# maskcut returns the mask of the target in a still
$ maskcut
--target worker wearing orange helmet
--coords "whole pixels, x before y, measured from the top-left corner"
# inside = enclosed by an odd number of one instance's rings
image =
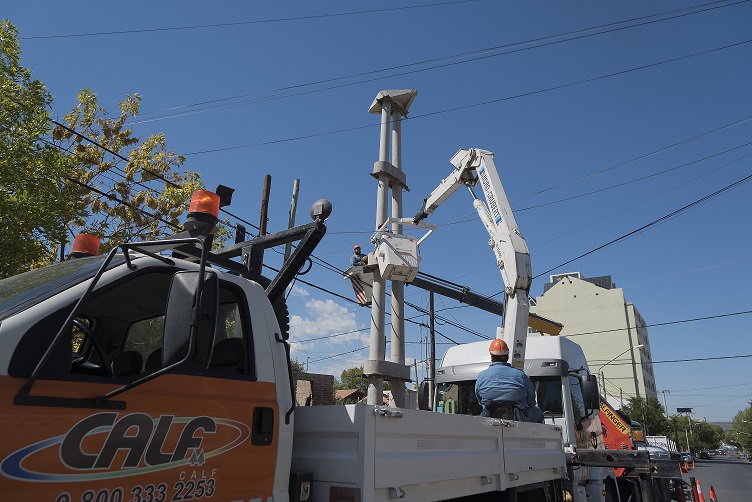
[[[491,358],[491,365],[487,369],[480,372],[476,381],[475,391],[477,400],[483,407],[482,416],[522,421],[543,422],[543,412],[536,406],[535,392],[532,382],[524,372],[508,364],[509,349],[505,341],[500,339],[495,339],[490,344],[489,351]]]
[[[355,244],[353,247],[353,255],[350,259],[350,266],[362,266],[367,265],[367,255],[361,253],[361,248],[359,244]]]

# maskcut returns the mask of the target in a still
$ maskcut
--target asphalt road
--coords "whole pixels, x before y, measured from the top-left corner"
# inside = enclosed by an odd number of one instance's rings
[[[716,456],[711,459],[699,459],[695,461],[695,469],[684,475],[684,479],[688,481],[690,476],[695,477],[699,482],[706,502],[710,501],[709,495],[711,486],[714,487],[718,502],[744,502],[752,500],[752,463],[740,458],[729,456]]]

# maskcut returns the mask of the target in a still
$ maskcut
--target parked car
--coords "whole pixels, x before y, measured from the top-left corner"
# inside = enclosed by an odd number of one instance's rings
[[[682,462],[687,462],[685,463],[691,464],[694,460],[694,455],[690,452],[680,452]]]
[[[711,457],[711,451],[709,450],[702,450],[699,455],[699,458],[702,459],[710,459]]]
[[[638,450],[648,450],[650,458],[655,459],[659,459],[670,460],[671,456],[670,452],[666,449],[658,446],[650,445],[642,445],[638,446]]]

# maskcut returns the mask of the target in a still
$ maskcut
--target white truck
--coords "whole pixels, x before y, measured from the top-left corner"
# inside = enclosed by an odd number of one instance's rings
[[[595,376],[589,373],[587,362],[581,347],[569,339],[559,336],[532,336],[528,338],[524,372],[533,380],[538,404],[544,412],[545,422],[562,428],[564,445],[568,465],[563,487],[569,500],[580,502],[631,500],[668,502],[679,493],[684,497],[685,493],[676,459],[652,459],[646,450],[604,450],[604,428],[601,421],[598,390]],[[489,366],[488,342],[482,341],[451,347],[446,351],[436,377],[435,409],[438,413],[479,415],[481,410],[473,392],[478,373]]]
[[[124,244],[105,255],[74,259],[0,281],[0,429],[4,431],[0,449],[0,492],[3,499],[60,502],[157,502],[194,500],[255,501],[383,501],[401,499],[416,501],[457,499],[468,500],[561,500],[566,463],[562,440],[563,424],[530,424],[467,416],[361,405],[295,408],[287,338],[288,315],[283,300],[285,290],[323,236],[330,207],[324,200],[314,205],[312,223],[208,252],[219,204],[215,195],[204,191],[192,201],[186,231],[169,240]],[[294,252],[271,282],[261,276],[263,249],[300,240]]]
[[[553,326],[557,323],[530,317],[528,295],[532,279],[529,251],[518,227],[495,165],[493,153],[479,149],[459,150],[451,160],[455,168],[424,201],[423,206],[411,223],[417,224],[431,214],[461,186],[466,186],[472,195],[474,206],[489,235],[489,241],[504,282],[504,302],[503,325],[497,332],[497,338],[503,338],[511,349],[509,363],[525,372],[535,384],[538,404],[544,410],[545,422],[562,428],[564,448],[568,469],[563,483],[564,499],[578,502],[616,500],[669,501],[671,483],[654,479],[675,479],[678,472],[675,466],[652,462],[647,452],[634,450],[605,450],[603,441],[604,429],[600,420],[600,397],[595,376],[590,374],[582,349],[573,341],[557,336],[528,337],[528,326],[536,324]],[[433,409],[441,414],[462,415],[478,415],[482,412],[474,391],[477,374],[489,365],[489,342],[484,341],[451,347],[445,353],[441,367],[436,371],[433,393],[427,391],[427,385],[421,385],[419,409]],[[480,183],[486,202],[475,196],[473,188]],[[547,332],[557,335],[561,328],[560,324],[556,330]],[[433,403],[427,403],[429,394],[434,396]],[[620,476],[613,469],[618,467]]]

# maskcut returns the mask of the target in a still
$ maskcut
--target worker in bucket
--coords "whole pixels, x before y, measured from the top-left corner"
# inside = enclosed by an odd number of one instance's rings
[[[489,351],[491,358],[491,366],[479,373],[475,388],[476,398],[483,408],[481,416],[531,422],[543,423],[543,413],[536,404],[534,387],[529,377],[522,371],[513,367],[508,363],[509,355],[509,349],[505,341],[500,339],[495,339],[490,343]]]
[[[353,250],[354,254],[350,259],[350,266],[362,266],[367,265],[367,255],[361,253],[361,248],[359,244],[353,245]]]

